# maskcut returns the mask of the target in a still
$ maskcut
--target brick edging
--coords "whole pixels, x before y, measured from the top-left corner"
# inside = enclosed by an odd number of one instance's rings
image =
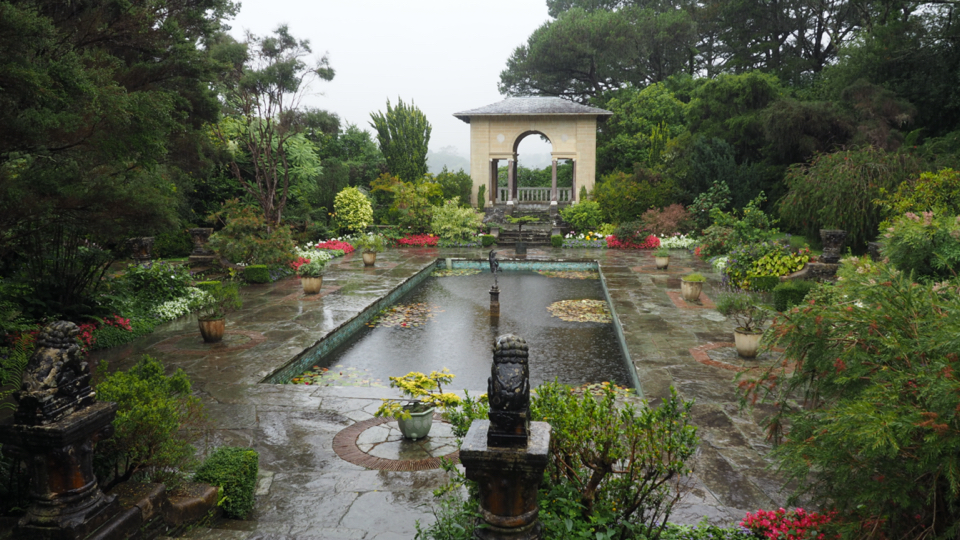
[[[446,459],[455,463],[459,463],[459,450],[441,457],[435,457],[416,460],[394,460],[376,457],[366,453],[359,449],[356,443],[357,439],[361,433],[370,428],[392,421],[393,419],[385,417],[377,417],[358,422],[342,430],[335,435],[333,442],[333,449],[340,458],[353,464],[372,469],[398,471],[415,471],[441,468],[441,459]],[[439,416],[435,415],[433,420],[440,420]]]

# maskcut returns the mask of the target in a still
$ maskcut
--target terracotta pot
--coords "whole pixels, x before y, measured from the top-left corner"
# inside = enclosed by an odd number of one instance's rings
[[[410,412],[411,418],[406,420],[404,419],[398,419],[398,425],[401,432],[405,438],[415,440],[426,437],[428,435],[432,425],[434,409],[432,407],[427,410],[422,412]],[[412,406],[404,406],[405,411]]]
[[[756,358],[759,347],[760,341],[763,335],[763,331],[757,331],[747,332],[738,328],[734,330],[735,336],[735,345],[738,353],[742,358],[749,359]]]
[[[663,257],[655,256],[656,269],[667,269],[669,264],[669,257]]]
[[[362,255],[364,266],[374,266],[376,260],[377,252],[363,252]]]
[[[318,277],[309,277],[305,276],[301,278],[301,282],[304,294],[316,294],[320,292],[322,285],[322,276]]]
[[[217,343],[221,341],[225,332],[225,321],[224,317],[219,319],[206,320],[202,319],[198,320],[200,332],[205,343]]]
[[[689,281],[681,279],[681,295],[686,302],[694,302],[698,301],[700,295],[703,287],[704,282],[700,281]]]

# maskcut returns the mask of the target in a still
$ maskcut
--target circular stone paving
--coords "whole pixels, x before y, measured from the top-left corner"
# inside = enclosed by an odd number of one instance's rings
[[[396,420],[389,418],[375,418],[359,422],[340,431],[334,438],[333,447],[338,456],[351,463],[372,469],[402,471],[413,471],[440,468],[441,457],[457,463],[458,453],[456,439],[453,435],[451,425],[441,421],[436,414],[428,437],[414,441],[403,438],[399,430]]]
[[[214,353],[223,353],[249,349],[262,342],[266,339],[262,333],[250,331],[227,330],[221,342],[211,344],[204,342],[199,332],[169,338],[155,345],[155,349],[166,352],[174,352],[191,355],[206,355]]]

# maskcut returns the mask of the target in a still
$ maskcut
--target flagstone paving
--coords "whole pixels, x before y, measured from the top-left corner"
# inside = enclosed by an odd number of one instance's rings
[[[372,417],[383,397],[397,397],[390,388],[260,384],[265,377],[438,258],[461,257],[486,260],[486,249],[389,249],[379,255],[375,268],[366,268],[356,253],[328,263],[320,296],[304,296],[295,277],[276,283],[243,287],[244,309],[227,317],[227,342],[213,347],[200,343],[195,319],[187,318],[163,325],[156,332],[126,346],[94,355],[92,366],[101,358],[109,361],[112,369],[127,368],[144,352],[160,359],[171,371],[180,367],[191,377],[206,406],[212,428],[201,444],[203,450],[226,444],[249,446],[261,453],[256,509],[247,521],[223,521],[214,528],[191,531],[193,538],[214,539],[293,538],[408,539],[414,536],[416,520],[431,523],[432,490],[447,480],[442,469],[404,470],[389,463],[432,460],[455,449],[449,428],[435,419],[435,438],[412,445],[396,441],[395,424]],[[656,270],[651,252],[589,249],[565,250],[539,247],[528,251],[527,259],[592,259],[599,260],[644,397],[654,403],[666,397],[672,385],[683,399],[696,401],[691,413],[702,441],[692,461],[694,470],[670,521],[693,524],[705,517],[713,523],[726,525],[740,520],[746,511],[782,506],[786,498],[764,455],[770,448],[757,421],[765,410],[739,411],[734,381],[737,372],[774,359],[766,356],[755,362],[740,360],[731,349],[733,323],[715,311],[677,299],[681,271],[696,270],[708,276],[707,295],[719,278],[688,252],[673,252],[669,270]],[[357,459],[343,459],[335,446],[345,440]],[[512,258],[512,250],[500,250],[500,259]],[[352,426],[357,435],[336,436]],[[510,301],[505,291],[500,302]]]

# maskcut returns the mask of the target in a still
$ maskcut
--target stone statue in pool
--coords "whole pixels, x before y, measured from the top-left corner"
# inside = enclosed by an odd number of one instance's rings
[[[527,445],[529,430],[529,399],[530,387],[529,383],[528,346],[523,338],[512,334],[498,336],[493,349],[493,363],[491,376],[488,380],[488,391],[490,428],[488,432],[488,445],[499,447],[522,447]]]

